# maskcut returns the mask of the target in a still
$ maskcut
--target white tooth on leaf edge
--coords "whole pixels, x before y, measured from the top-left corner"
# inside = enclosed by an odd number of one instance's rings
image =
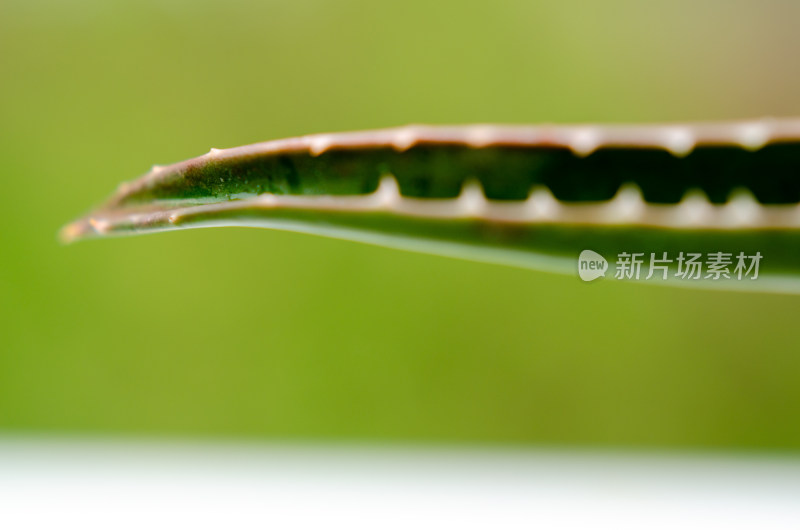
[[[681,127],[674,127],[666,129],[664,144],[665,148],[670,151],[673,155],[680,157],[685,156],[690,153],[695,146],[696,140],[692,132],[689,128]]]
[[[561,208],[559,203],[548,188],[543,186],[535,186],[527,200],[528,211],[533,219],[554,220],[558,217]]]
[[[479,125],[477,126],[473,126],[468,129],[466,133],[466,141],[469,146],[475,148],[481,148],[492,144],[496,137],[494,128],[490,126],[483,126]]]
[[[640,188],[634,184],[631,183],[621,186],[616,195],[613,199],[607,202],[607,206],[609,213],[609,217],[620,222],[632,222],[644,216],[647,206],[645,202]]]
[[[714,208],[707,196],[702,190],[696,189],[689,190],[679,204],[673,208],[675,208],[673,221],[676,226],[685,226],[709,224],[713,220],[714,214]]]
[[[388,209],[393,209],[401,198],[400,196],[399,185],[394,176],[390,175],[386,175],[381,178],[378,187],[371,197],[378,207]]]
[[[579,156],[587,156],[596,150],[601,145],[601,137],[599,133],[596,129],[589,127],[584,127],[576,130],[573,134],[569,142],[569,146],[573,153]]]
[[[333,142],[330,136],[324,135],[320,135],[311,139],[309,146],[309,151],[313,156],[317,156],[323,153],[329,149],[333,146]]]
[[[758,150],[768,143],[770,136],[770,128],[767,123],[761,122],[758,123],[746,124],[739,126],[737,134],[739,143],[745,148],[751,150]]]
[[[476,180],[469,180],[464,184],[460,196],[457,198],[462,214],[467,217],[480,217],[485,213],[487,206],[487,200],[480,182]]]
[[[392,142],[393,147],[398,151],[405,151],[414,146],[419,140],[419,135],[416,127],[410,126],[401,129],[395,133]]]
[[[748,190],[740,188],[732,192],[728,202],[724,207],[725,222],[737,226],[749,226],[757,223],[761,213],[762,207]]]
[[[267,192],[262,194],[257,197],[257,200],[260,205],[264,207],[272,207],[276,206],[280,204],[279,196],[272,193]]]

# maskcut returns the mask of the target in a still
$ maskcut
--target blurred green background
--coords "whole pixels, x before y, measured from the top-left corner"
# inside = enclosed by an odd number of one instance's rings
[[[800,449],[800,349],[797,344],[800,297],[691,291],[609,282],[587,285],[574,278],[414,254],[301,235],[253,229],[208,229],[60,246],[56,231],[154,163],[170,163],[218,148],[307,133],[392,126],[408,123],[643,121],[737,118],[800,114],[799,4],[777,0],[758,1],[447,1],[301,0],[260,2],[192,0],[57,1],[5,0],[0,5],[0,253],[0,430],[9,433],[120,433],[128,435],[253,437],[257,439],[394,441],[781,450]]]

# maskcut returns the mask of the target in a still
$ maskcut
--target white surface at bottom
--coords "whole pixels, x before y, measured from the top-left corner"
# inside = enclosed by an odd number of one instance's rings
[[[532,450],[473,450],[436,448],[280,446],[271,445],[21,439],[0,437],[0,528],[349,528],[576,528],[643,529],[682,528],[767,529],[800,528],[800,459],[788,457],[679,456]]]

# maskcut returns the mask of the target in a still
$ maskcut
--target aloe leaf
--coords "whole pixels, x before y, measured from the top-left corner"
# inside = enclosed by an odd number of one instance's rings
[[[621,274],[618,278],[691,287],[800,292],[800,119],[678,125],[493,126],[481,125],[450,127],[413,126],[373,131],[313,135],[226,149],[214,149],[202,156],[153,170],[133,182],[124,183],[105,205],[62,229],[62,240],[203,227],[246,226],[288,230],[437,254],[577,275],[579,254],[588,248],[611,262],[617,276],[627,254],[641,259],[641,279]],[[702,255],[706,267],[696,279],[680,274],[689,255]],[[708,259],[719,253],[729,261],[723,275],[714,275]],[[750,258],[746,272],[737,258]]]

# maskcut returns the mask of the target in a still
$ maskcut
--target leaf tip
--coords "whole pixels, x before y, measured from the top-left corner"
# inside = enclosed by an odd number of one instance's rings
[[[61,228],[58,233],[58,239],[63,245],[71,244],[79,240],[87,238],[86,237],[94,231],[84,218],[82,219],[68,224]]]

